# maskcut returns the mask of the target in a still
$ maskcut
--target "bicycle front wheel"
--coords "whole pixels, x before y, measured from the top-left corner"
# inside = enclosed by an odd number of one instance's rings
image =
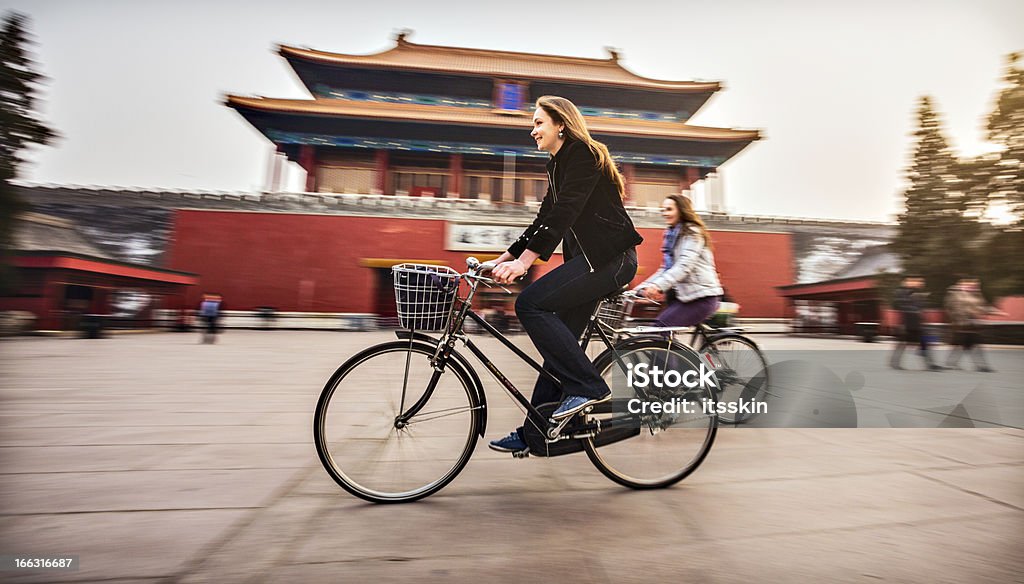
[[[409,502],[425,497],[443,488],[462,470],[473,452],[483,414],[470,375],[453,360],[438,372],[430,363],[436,346],[420,342],[396,341],[372,347],[352,357],[335,372],[322,391],[314,417],[314,439],[320,459],[330,476],[347,491],[363,499],[379,503]]]
[[[592,463],[608,478],[630,488],[647,489],[668,487],[682,480],[699,467],[712,447],[717,431],[717,417],[712,413],[704,413],[703,406],[715,397],[712,389],[698,386],[691,389],[679,383],[675,388],[666,383],[661,389],[647,382],[646,388],[637,389],[637,380],[629,377],[629,372],[639,372],[644,365],[648,374],[655,366],[662,371],[673,370],[680,374],[700,363],[701,357],[690,348],[662,339],[653,339],[628,340],[614,350],[606,351],[595,360],[595,366],[613,392],[613,401],[598,406],[586,416],[588,422],[599,421],[604,428],[615,423],[633,425],[632,437],[601,446],[601,433],[585,442],[585,449]],[[631,402],[634,411],[640,403],[675,403],[678,408],[675,412],[640,413],[630,418]],[[683,403],[689,404],[686,412],[682,407]]]
[[[757,407],[767,399],[769,385],[768,364],[760,350],[753,341],[743,336],[734,334],[725,334],[709,338],[701,353],[716,370],[716,376],[720,390],[716,400],[723,403],[719,410],[719,419],[722,423],[737,424],[750,420],[756,415]]]

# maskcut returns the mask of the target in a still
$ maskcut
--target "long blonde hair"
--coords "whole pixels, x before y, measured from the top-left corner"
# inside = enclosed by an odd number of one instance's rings
[[[704,240],[705,246],[710,249],[713,249],[711,237],[709,232],[701,218],[695,211],[689,198],[681,194],[672,194],[665,197],[675,203],[680,215],[680,221],[684,226],[691,225],[696,226]]]
[[[599,170],[609,178],[617,188],[620,198],[625,199],[625,186],[623,178],[605,145],[591,137],[582,114],[572,102],[563,97],[547,95],[539,97],[536,101],[536,107],[541,108],[549,115],[556,124],[564,124],[564,132],[567,136],[585,143],[597,159]]]

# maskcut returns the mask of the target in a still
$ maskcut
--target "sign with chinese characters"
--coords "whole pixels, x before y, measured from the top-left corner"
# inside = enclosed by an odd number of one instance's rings
[[[447,222],[445,249],[452,251],[473,251],[477,252],[486,251],[500,252],[504,251],[522,234],[526,227],[522,225],[462,223]]]

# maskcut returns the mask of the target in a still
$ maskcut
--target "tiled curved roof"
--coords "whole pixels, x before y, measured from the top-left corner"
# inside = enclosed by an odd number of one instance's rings
[[[400,35],[396,47],[372,55],[349,55],[283,45],[279,45],[279,54],[287,59],[297,59],[327,64],[424,71],[430,71],[533,80],[556,80],[692,93],[714,93],[722,88],[719,82],[673,81],[651,79],[636,75],[619,64],[617,52],[607,59],[598,59],[416,44],[408,42]]]
[[[62,218],[31,212],[26,212],[17,217],[18,227],[14,232],[13,250],[27,252],[43,251],[72,253],[105,259],[112,259],[78,230],[73,222]]]
[[[530,114],[525,112],[512,114],[483,109],[411,104],[403,104],[326,99],[301,100],[232,96],[226,97],[226,104],[235,108],[248,108],[269,112],[299,114],[415,121],[426,123],[449,123],[512,128],[529,128],[531,121]],[[740,130],[695,126],[677,122],[587,117],[588,127],[593,133],[672,138],[708,141],[752,141],[761,138],[758,130]]]
[[[865,249],[860,257],[851,264],[834,275],[829,279],[840,279],[871,276],[887,273],[900,273],[902,269],[902,261],[898,254],[894,253],[888,245],[880,245]]]

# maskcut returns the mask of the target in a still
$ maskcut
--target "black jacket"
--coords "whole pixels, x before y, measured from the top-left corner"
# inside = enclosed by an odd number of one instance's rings
[[[921,329],[922,323],[921,315],[923,294],[920,293],[913,289],[905,287],[901,287],[894,293],[894,298],[893,307],[901,313],[904,327],[909,331],[916,331]]]
[[[561,240],[566,261],[575,256],[575,249],[582,253],[593,271],[643,241],[627,213],[614,183],[598,169],[596,157],[582,141],[568,139],[547,164],[549,185],[536,219],[507,250],[518,258],[526,248],[533,251],[547,261]]]

